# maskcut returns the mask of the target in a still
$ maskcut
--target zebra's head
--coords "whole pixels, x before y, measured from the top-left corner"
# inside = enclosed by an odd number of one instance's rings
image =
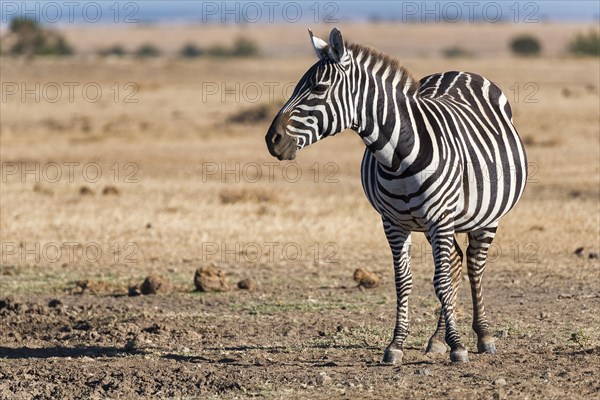
[[[298,83],[292,95],[274,119],[265,138],[270,154],[280,160],[291,160],[295,158],[296,151],[326,137],[334,135],[351,126],[353,118],[353,100],[350,94],[349,75],[350,58],[340,32],[335,28],[330,32],[329,43],[315,36],[309,31],[310,38],[319,59],[304,75]]]

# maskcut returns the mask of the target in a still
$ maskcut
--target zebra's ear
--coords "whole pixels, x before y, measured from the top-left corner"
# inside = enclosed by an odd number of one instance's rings
[[[329,56],[328,46],[326,42],[323,40],[313,35],[311,29],[308,29],[310,39],[316,53],[319,59],[321,59],[325,58]]]
[[[337,28],[333,28],[330,34],[329,41],[329,52],[330,58],[339,63],[345,54],[345,47],[343,39],[341,33]]]

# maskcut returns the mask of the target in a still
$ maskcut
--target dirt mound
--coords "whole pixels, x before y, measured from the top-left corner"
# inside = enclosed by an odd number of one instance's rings
[[[198,291],[207,292],[217,292],[228,291],[229,287],[225,276],[223,272],[217,268],[212,266],[208,266],[206,267],[202,267],[197,269],[195,273],[194,280],[194,285]]]

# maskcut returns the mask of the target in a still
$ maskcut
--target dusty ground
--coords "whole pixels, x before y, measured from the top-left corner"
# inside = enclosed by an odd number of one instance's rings
[[[273,163],[262,141],[270,118],[240,125],[229,121],[230,116],[256,106],[242,88],[257,84],[262,91],[258,104],[281,101],[283,84],[296,81],[314,60],[308,52],[287,57],[239,61],[115,60],[1,60],[2,82],[41,86],[40,102],[19,92],[1,102],[2,157],[0,304],[0,398],[191,398],[224,397],[309,398],[355,397],[592,399],[600,397],[600,264],[588,254],[599,252],[599,60],[567,58],[516,59],[503,55],[452,60],[409,56],[401,60],[417,78],[440,70],[461,69],[480,73],[500,84],[513,104],[516,124],[525,141],[533,173],[522,201],[502,222],[484,282],[488,313],[496,333],[498,353],[495,357],[471,353],[469,364],[455,365],[446,356],[428,357],[421,351],[436,322],[437,306],[432,287],[432,258],[421,234],[414,236],[413,270],[416,284],[411,299],[411,331],[404,366],[389,366],[378,363],[391,335],[395,302],[390,256],[378,218],[362,194],[359,171],[363,146],[351,131],[302,151],[296,163]],[[254,277],[260,286],[254,292],[193,293],[194,270],[212,263],[224,271],[232,287],[241,278]],[[151,296],[127,297],[127,288],[154,272],[171,280],[174,292]],[[460,327],[469,348],[476,348],[470,325],[470,296],[466,280],[460,291]],[[356,267],[367,267],[383,277],[383,286],[366,291],[357,290],[351,276]],[[102,97],[94,104],[77,88],[70,103],[64,82],[98,83]],[[65,91],[56,103],[51,102],[54,82]],[[279,84],[270,100],[265,81]],[[572,28],[562,26],[546,36],[559,36]],[[74,35],[77,46],[85,46],[86,35]],[[78,281],[86,280],[88,288],[81,295]],[[239,94],[221,97],[224,88]],[[573,252],[583,246],[581,257]]]

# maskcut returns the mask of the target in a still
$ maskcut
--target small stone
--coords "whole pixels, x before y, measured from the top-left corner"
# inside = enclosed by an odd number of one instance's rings
[[[548,316],[548,314],[542,311],[541,313],[540,311],[540,316],[539,314],[540,319],[546,319]]]
[[[151,223],[147,223],[145,227],[147,229],[151,229],[152,228],[152,224]]]
[[[154,274],[147,276],[141,285],[140,288],[141,293],[145,295],[170,292],[172,288],[169,280],[161,276]]]
[[[257,288],[257,284],[255,280],[251,278],[247,278],[240,281],[239,281],[237,285],[239,289],[245,290],[249,290],[251,291],[256,289]]]
[[[324,373],[320,373],[317,377],[316,379],[316,383],[320,386],[324,386],[329,384],[332,382],[332,378],[327,375]]]
[[[575,255],[579,257],[583,257],[584,255],[584,247],[578,247],[574,252]]]
[[[202,267],[197,269],[195,273],[194,280],[194,285],[198,291],[209,292],[221,292],[229,290],[229,287],[225,276],[223,272],[217,268],[212,266]]]
[[[495,386],[505,386],[507,383],[505,379],[503,378],[499,378],[495,380],[494,383]]]
[[[589,259],[597,259],[599,258],[599,254],[596,252],[590,252],[588,256]]]
[[[432,374],[429,368],[420,368],[416,370],[415,369],[415,374],[418,375],[427,376],[431,376]]]
[[[357,282],[359,287],[368,289],[377,287],[381,283],[381,279],[377,275],[370,271],[362,268],[359,268],[354,271],[353,279]]]

